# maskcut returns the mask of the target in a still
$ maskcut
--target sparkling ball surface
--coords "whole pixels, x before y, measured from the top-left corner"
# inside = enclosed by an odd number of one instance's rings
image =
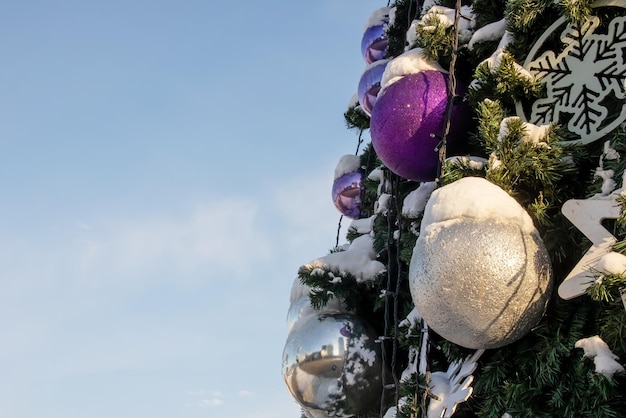
[[[332,188],[332,198],[336,208],[344,215],[352,219],[359,219],[361,216],[361,194],[363,187],[363,174],[360,170],[344,174],[335,179]]]
[[[381,80],[387,64],[388,60],[380,60],[367,67],[360,79],[357,92],[360,105],[364,112],[369,116],[376,101],[381,87]]]
[[[536,325],[543,315],[550,297],[552,272],[549,256],[538,233],[523,232],[519,226],[509,223],[464,218],[456,221],[449,221],[418,238],[410,264],[409,279],[411,295],[417,309],[432,329],[446,339],[464,347],[474,349],[487,349],[500,347],[512,343],[525,335]]]
[[[389,41],[383,24],[375,25],[367,28],[364,33],[361,42],[361,50],[364,60],[369,64],[379,60],[384,59],[387,55],[387,48]]]
[[[423,182],[435,180],[439,157],[436,149],[444,132],[445,117],[448,99],[447,94],[448,76],[438,71],[430,70],[407,75],[387,87],[378,97],[371,114],[370,129],[373,146],[380,159],[391,171],[400,176],[411,180]],[[447,139],[448,155],[454,155],[463,141],[459,138],[465,130],[468,111],[467,105],[460,101],[453,105],[450,131]],[[457,89],[457,94],[465,89],[461,88]]]
[[[347,314],[312,315],[301,319],[289,334],[283,352],[282,373],[289,391],[299,405],[309,411],[327,413],[331,416],[346,417],[364,413],[376,407],[380,398],[382,363],[378,345],[375,341],[377,335],[358,316]]]

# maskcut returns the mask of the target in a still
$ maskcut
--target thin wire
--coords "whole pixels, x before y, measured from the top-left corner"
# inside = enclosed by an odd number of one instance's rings
[[[461,0],[456,0],[452,42],[452,51],[449,69],[448,100],[445,117],[444,131],[439,150],[439,160],[436,181],[439,186],[444,173],[443,169],[447,155],[447,140],[450,130],[452,109],[456,98],[456,86],[457,84],[455,71],[458,52],[459,23],[461,15]],[[426,323],[422,321],[423,331],[421,345],[421,351],[423,351],[426,361],[424,365],[426,386],[422,399],[422,414],[426,411],[428,398],[431,394],[429,385],[430,383],[430,371],[428,366],[429,338],[429,329]]]
[[[394,395],[394,402],[397,411],[399,403],[399,392],[400,382],[397,374],[398,334],[399,314],[400,300],[399,302],[400,288],[402,277],[402,263],[400,255],[401,245],[400,247],[401,211],[401,204],[398,198],[399,192],[400,177],[392,174],[390,182],[391,187],[390,191],[392,202],[387,209],[387,247],[388,263],[395,262],[396,266],[395,278],[393,276],[393,272],[391,268],[387,269],[387,280],[385,293],[384,316],[384,335],[380,337],[381,347],[381,353],[383,366],[382,375],[383,383],[387,381],[387,369],[386,371],[387,357],[386,348],[384,342],[391,339],[392,345],[390,366],[391,372],[391,377],[393,381]],[[383,417],[385,404],[386,393],[385,390],[390,386],[384,386],[381,395],[380,417]],[[395,260],[391,258],[391,248],[395,246]],[[390,327],[393,323],[393,332],[390,332]],[[392,289],[394,280],[395,279],[395,289]],[[393,296],[392,303],[390,301],[390,296]],[[397,229],[398,235],[394,236]]]
[[[392,185],[392,193],[394,198],[396,213],[396,225],[398,233],[396,240],[396,288],[394,294],[393,312],[394,330],[392,344],[392,358],[391,363],[392,375],[396,389],[395,392],[395,403],[397,409],[399,400],[399,381],[396,370],[396,364],[398,348],[398,336],[399,314],[399,301],[400,287],[402,276],[401,245],[402,210],[400,202],[398,198],[399,194],[399,186],[400,180],[399,176],[396,176]]]
[[[357,147],[355,153],[355,155],[358,155],[360,148],[363,142],[362,136],[364,131],[363,129],[360,129],[358,138]]]
[[[343,216],[344,215],[341,215],[338,222],[337,232],[336,237],[335,248],[338,248],[339,244],[340,234],[342,224]]]
[[[389,305],[388,296],[391,289],[390,284],[390,278],[391,274],[390,269],[387,269],[387,276],[386,287],[384,297],[384,325],[383,336],[379,336],[378,342],[380,343],[381,355],[381,375],[382,385],[379,412],[379,417],[383,417],[385,413],[386,395],[387,369],[386,367],[387,361],[386,349],[385,342],[387,338],[388,330],[388,315]],[[389,252],[389,225],[390,221],[389,215],[387,218],[388,222],[387,241],[386,245],[387,247],[387,252]]]
[[[384,329],[383,336],[379,338],[381,345],[382,375],[381,375],[383,386],[381,393],[380,416],[381,418],[385,415],[387,371],[387,355],[385,341],[389,339],[389,331],[390,317],[389,319],[390,309],[389,296],[391,295],[392,287],[392,272],[389,267],[387,270],[387,278],[384,299]],[[393,237],[392,232],[393,228],[391,211],[392,209],[389,205],[387,208],[387,232],[386,249],[389,261],[391,244],[393,244]],[[394,199],[393,183],[392,179],[391,186],[391,190],[384,190],[384,192],[391,191],[391,198]]]
[[[458,48],[459,28],[459,23],[461,15],[461,0],[457,0],[455,8],[455,17],[453,29],[451,62],[449,68],[448,99],[446,110],[444,131],[439,149],[439,158],[438,171],[436,180],[438,184],[440,183],[444,172],[444,166],[447,155],[447,140],[450,130],[452,109],[454,105],[456,94],[456,86],[457,84],[455,72]]]
[[[395,243],[395,261],[396,267],[395,288],[392,293],[392,269],[387,269],[387,286],[385,295],[384,316],[384,335],[381,339],[382,357],[383,369],[382,373],[383,385],[386,381],[386,352],[384,342],[391,338],[392,342],[391,359],[390,366],[394,389],[394,403],[397,411],[399,407],[399,401],[400,395],[399,390],[400,384],[396,368],[398,349],[398,333],[400,302],[399,298],[401,287],[402,277],[401,244],[400,245],[402,221],[401,215],[401,204],[398,198],[399,194],[399,190],[400,176],[393,175],[391,182],[391,198],[393,204],[388,207],[387,222],[388,229],[387,236],[387,249],[388,263],[392,263],[391,253],[390,249]],[[407,28],[411,25],[412,21],[416,18],[419,12],[418,0],[409,2],[407,14]],[[382,418],[384,414],[386,387],[383,387],[381,398],[380,417]],[[389,327],[391,323],[390,310],[393,312],[393,335],[390,337]],[[389,298],[393,294],[393,302],[390,307]],[[397,229],[398,233],[397,237],[394,237],[394,229]],[[415,10],[412,11],[414,3],[415,2]]]

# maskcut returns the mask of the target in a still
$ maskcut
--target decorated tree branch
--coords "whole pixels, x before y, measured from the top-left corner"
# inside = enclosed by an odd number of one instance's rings
[[[417,417],[626,417],[626,183],[626,95],[626,1],[468,0],[461,2],[400,0],[372,12],[364,30],[361,48],[366,68],[355,84],[356,93],[344,115],[348,128],[358,131],[357,153],[340,157],[330,194],[342,218],[352,220],[344,244],[301,265],[292,287],[282,370],[287,388],[307,418],[346,417],[412,418]]]

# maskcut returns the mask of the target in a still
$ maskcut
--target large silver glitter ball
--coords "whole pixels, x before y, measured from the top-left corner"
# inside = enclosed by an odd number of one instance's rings
[[[499,222],[495,220],[477,220],[469,218],[462,218],[435,228],[418,238],[410,265],[410,289],[415,306],[430,327],[441,336],[461,346],[473,349],[487,349],[500,347],[512,343],[527,334],[538,322],[544,314],[550,297],[552,282],[552,272],[549,256],[537,231],[525,232],[517,224]]]
[[[378,345],[375,341],[377,335],[360,318],[352,314],[320,314],[310,315],[299,320],[289,334],[283,352],[282,372],[287,386],[294,399],[309,413],[317,412],[334,417],[348,417],[364,413],[376,407],[380,399],[381,389],[382,362]]]

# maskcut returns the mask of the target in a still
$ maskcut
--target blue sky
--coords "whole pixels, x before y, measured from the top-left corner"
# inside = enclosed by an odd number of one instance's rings
[[[359,48],[364,24],[372,12],[387,3],[358,0],[301,2],[117,1],[22,1],[2,1],[0,94],[0,417],[15,418],[187,418],[204,417],[284,418],[300,416],[282,380],[280,362],[286,335],[285,319],[291,286],[299,266],[325,254],[334,245],[338,216],[330,198],[334,167],[342,155],[355,152],[356,132],[346,130],[342,115],[365,67]]]

